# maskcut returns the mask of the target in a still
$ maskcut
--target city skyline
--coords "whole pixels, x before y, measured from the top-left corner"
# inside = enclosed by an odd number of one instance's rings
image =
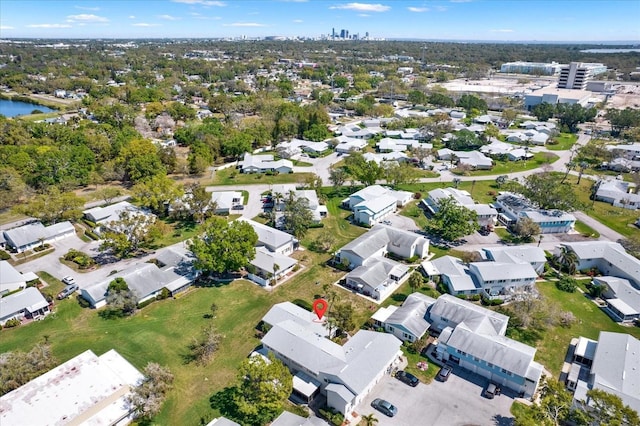
[[[437,1],[392,1],[353,2],[334,0],[241,0],[89,1],[33,1],[3,0],[0,4],[0,38],[198,38],[283,36],[288,37],[330,37],[333,27],[338,34],[343,28],[362,37],[367,32],[372,38],[509,41],[575,42],[640,41],[640,28],[635,21],[640,14],[640,1],[523,1],[459,0]]]

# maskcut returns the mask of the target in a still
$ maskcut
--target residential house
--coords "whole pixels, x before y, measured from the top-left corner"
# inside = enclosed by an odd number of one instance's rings
[[[139,384],[145,378],[135,367],[113,349],[97,357],[90,349],[75,357],[18,388],[0,397],[0,425],[42,425],[65,424],[124,425],[132,421],[133,407],[127,403],[127,398],[131,393],[131,388]]]
[[[640,160],[640,142],[636,142],[631,144],[625,144],[607,145],[606,149],[610,151],[614,154],[630,160]]]
[[[107,305],[106,297],[109,285],[115,278],[121,278],[126,282],[128,287],[136,296],[139,304],[152,299],[160,294],[165,287],[171,296],[185,290],[194,282],[198,275],[198,271],[194,270],[191,265],[193,258],[187,252],[182,253],[173,247],[167,253],[158,254],[158,263],[142,263],[134,264],[100,282],[95,283],[81,289],[81,296],[94,308],[99,308]]]
[[[368,127],[362,128],[355,124],[344,126],[337,131],[342,136],[350,138],[358,139],[367,140],[374,136],[378,133],[374,128]]]
[[[514,226],[517,222],[523,218],[528,217],[540,226],[541,234],[556,233],[566,233],[573,229],[576,219],[573,215],[557,210],[546,210],[537,208],[526,198],[522,195],[508,192],[501,192],[497,197],[494,206],[499,213],[498,220],[507,226]]]
[[[597,341],[580,337],[576,343],[570,371],[565,380],[568,389],[574,393],[574,403],[585,404],[587,409],[591,403],[587,393],[590,389],[597,389],[619,396],[623,403],[635,411],[640,412],[640,355],[640,340],[628,334],[601,331]]]
[[[281,142],[275,147],[281,158],[291,158],[302,153],[303,152],[315,155],[319,155],[330,149],[329,145],[326,141],[318,142],[308,141],[295,138],[288,142]]]
[[[280,253],[270,251],[264,247],[257,247],[255,256],[249,263],[255,269],[248,273],[247,278],[256,283],[264,287],[269,286],[272,282],[274,283],[288,274],[291,273],[298,261]]]
[[[334,139],[339,143],[335,146],[335,151],[342,154],[349,153],[353,151],[360,151],[365,148],[368,144],[367,140],[350,137],[342,135]]]
[[[12,319],[39,319],[43,318],[50,313],[49,304],[37,288],[33,287],[28,287],[23,290],[0,298],[0,327],[8,321]],[[0,411],[0,419],[2,418]]]
[[[529,263],[540,276],[544,271],[544,267],[546,263],[546,258],[544,250],[538,247],[527,245],[523,245],[521,246],[506,246],[486,248],[482,249],[480,254],[486,259],[490,261],[506,263]]]
[[[270,426],[329,426],[329,424],[324,420],[318,417],[313,416],[307,417],[303,417],[293,413],[285,410],[275,419],[270,423]],[[226,425],[219,425],[222,426],[228,426]]]
[[[521,258],[516,252],[509,254],[494,252],[496,256],[495,260],[479,262],[472,262],[465,264],[458,258],[446,256],[431,261],[423,262],[421,266],[428,277],[439,276],[452,295],[469,295],[480,294],[485,297],[494,298],[508,298],[520,292],[530,290],[538,275],[534,267],[535,263],[530,263],[528,259]]]
[[[443,294],[430,306],[427,317],[430,325],[430,329],[436,332],[441,332],[448,327],[454,328],[463,323],[472,331],[478,333],[498,335],[503,335],[506,333],[509,317],[491,310],[448,294]]]
[[[99,234],[105,230],[113,230],[113,226],[111,224],[121,220],[123,213],[127,212],[131,216],[136,216],[140,215],[155,219],[155,215],[145,211],[132,204],[127,201],[122,201],[117,203],[105,206],[99,206],[83,211],[84,217],[88,220],[96,224],[95,232]]]
[[[456,164],[469,166],[473,169],[484,170],[488,170],[492,168],[493,164],[493,160],[487,157],[482,153],[478,151],[455,151],[447,150],[450,152],[443,152],[442,157],[440,152],[445,150],[438,150],[438,157],[442,160],[455,160]]]
[[[211,193],[212,201],[216,204],[215,214],[221,214],[228,215],[235,209],[239,206],[243,206],[243,194],[238,191],[217,191]]]
[[[205,426],[241,426],[241,425],[235,422],[224,417],[221,417],[214,419]]]
[[[271,192],[272,196],[278,194],[282,197],[276,202],[274,197],[274,207],[277,211],[281,211],[285,209],[286,204],[291,196],[295,199],[305,199],[312,213],[314,222],[318,223],[328,215],[328,210],[326,205],[320,204],[320,202],[316,191],[307,189],[299,190],[292,184],[282,184],[278,185],[273,185]]]
[[[25,288],[27,280],[22,274],[11,265],[8,261],[2,260],[0,263],[0,296],[1,296],[7,293],[15,291],[21,288]]]
[[[417,292],[409,295],[400,307],[391,305],[387,307],[380,308],[372,317],[375,326],[383,329],[388,333],[392,334],[402,341],[414,342],[420,339],[426,332],[429,328],[431,324],[427,320],[427,311],[437,300]]]
[[[6,245],[16,252],[19,253],[32,249],[43,244],[49,244],[60,240],[70,236],[75,235],[75,229],[72,223],[68,221],[53,224],[45,227],[41,222],[33,222],[19,227],[4,231],[3,232]]]
[[[622,278],[630,281],[633,286],[640,289],[640,260],[627,253],[623,247],[618,243],[603,241],[591,241],[587,242],[572,242],[562,243],[555,249],[556,255],[563,247],[575,253],[577,260],[576,269],[580,271],[584,271],[596,268],[602,275]]]
[[[262,246],[266,247],[269,251],[285,255],[289,255],[297,248],[298,242],[293,236],[287,233],[246,218],[241,217],[236,220],[244,221],[251,225],[258,236],[258,247]]]
[[[623,157],[615,158],[609,162],[602,163],[602,167],[611,170],[619,172],[635,172],[640,171],[640,160],[631,160]]]
[[[257,173],[276,172],[281,174],[293,172],[293,164],[290,160],[284,159],[278,160],[274,160],[274,156],[268,154],[256,155],[246,152],[244,156],[241,167],[241,173]]]
[[[374,153],[368,152],[363,154],[363,158],[367,161],[374,161],[376,164],[381,165],[384,163],[394,162],[398,163],[405,162],[409,161],[409,157],[403,152],[392,151],[394,152],[378,153]]]
[[[432,215],[439,211],[439,204],[442,200],[450,198],[457,204],[477,213],[478,224],[481,226],[491,226],[495,225],[497,221],[498,213],[494,208],[486,204],[476,204],[468,191],[451,188],[440,188],[429,191],[427,198],[422,203]]]
[[[365,330],[360,330],[342,346],[317,333],[317,327],[309,312],[297,307],[301,311],[296,320],[287,319],[274,324],[262,339],[263,348],[272,353],[286,365],[295,376],[307,377],[310,379],[299,381],[294,380],[294,395],[299,394],[303,395],[320,393],[326,397],[327,405],[346,416],[350,416],[354,407],[364,400],[374,387],[397,362],[402,353],[400,352],[401,341],[392,335]],[[306,324],[299,319],[307,319]]]
[[[392,293],[396,288],[399,282],[407,276],[409,269],[407,265],[382,257],[373,257],[366,260],[362,265],[357,267],[347,274],[345,278],[345,287],[371,298],[382,301]]]
[[[371,225],[381,221],[386,217],[395,212],[397,208],[406,205],[413,197],[412,193],[405,191],[397,191],[378,185],[372,185],[354,193],[347,199],[343,200],[342,204],[354,212],[354,222]]]
[[[636,209],[640,209],[640,194],[635,194],[631,191],[633,187],[627,182],[619,180],[601,180],[598,184],[597,191],[595,196],[596,200],[609,203],[616,207],[620,207],[633,210]]]
[[[626,323],[632,323],[636,320],[640,319],[640,290],[636,288],[627,280],[622,278],[607,276],[602,276],[593,278],[593,285],[602,286],[604,290],[601,296],[605,301],[607,305],[605,311],[616,321]]]

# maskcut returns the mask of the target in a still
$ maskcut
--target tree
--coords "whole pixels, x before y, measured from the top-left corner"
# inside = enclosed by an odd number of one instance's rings
[[[597,111],[595,108],[585,108],[578,103],[572,104],[566,104],[560,103],[555,106],[555,113],[561,126],[566,126],[571,133],[575,133],[578,129],[577,125],[586,121],[590,121],[595,118]]]
[[[512,123],[517,119],[518,113],[516,110],[507,108],[502,111],[502,119],[509,125]]]
[[[131,190],[134,198],[144,207],[151,209],[155,213],[161,216],[165,216],[171,203],[183,195],[183,189],[173,180],[165,175],[157,175],[146,179],[136,184]]]
[[[428,101],[428,97],[421,91],[417,90],[413,90],[411,91],[410,91],[407,98],[408,102],[415,106],[416,105],[418,104],[423,105],[427,103]]]
[[[336,242],[336,238],[332,232],[326,230],[321,232],[318,236],[313,242],[312,246],[314,251],[325,252],[330,252]]]
[[[615,425],[636,426],[640,425],[640,419],[638,413],[629,406],[624,404],[620,397],[600,389],[592,389],[587,392],[587,400],[589,404],[587,412],[592,421],[601,425]]]
[[[374,185],[378,179],[382,178],[383,170],[374,160],[366,161],[361,153],[357,152],[352,152],[345,160],[345,166],[349,174],[357,180],[367,186]]]
[[[534,235],[538,235],[541,231],[540,226],[529,217],[523,217],[519,219],[514,227],[514,231],[517,236],[522,239],[527,241],[531,240]]]
[[[191,354],[191,358],[197,363],[201,365],[206,365],[212,360],[215,353],[219,348],[222,337],[216,330],[213,325],[209,324],[202,329],[200,338],[194,338],[193,343],[189,347]],[[215,309],[211,311],[215,313]]]
[[[327,316],[331,329],[335,329],[341,333],[347,333],[355,327],[355,323],[353,317],[353,306],[349,302],[345,303],[339,303],[331,307]]]
[[[565,424],[571,417],[573,401],[573,395],[565,389],[564,385],[560,382],[552,379],[548,379],[543,382],[540,390],[541,396],[540,403],[532,406],[534,418],[542,425],[548,425],[559,426]]]
[[[36,218],[47,224],[55,223],[66,220],[79,220],[82,216],[82,209],[84,205],[84,200],[72,192],[61,193],[57,187],[50,187],[45,193],[37,195],[36,197],[26,204],[15,208],[16,211],[25,215]]]
[[[39,376],[52,368],[56,365],[56,361],[51,351],[50,345],[46,341],[43,343],[38,343],[28,352],[6,352],[2,354],[2,360],[0,363],[0,396],[20,387],[34,378]]]
[[[109,283],[106,296],[107,308],[101,313],[104,318],[108,318],[128,316],[132,315],[136,310],[138,299],[136,295],[130,290],[126,282],[123,278],[119,277]]]
[[[588,168],[589,168],[589,163],[588,163],[584,161],[580,161],[578,164],[579,172],[578,179],[576,185],[579,185],[583,175],[584,171]]]
[[[255,247],[258,237],[250,223],[238,220],[229,222],[223,218],[214,216],[205,222],[203,234],[193,239],[188,246],[195,256],[194,267],[207,273],[222,274],[229,271],[237,271],[255,257]]]
[[[560,269],[565,271],[571,275],[575,274],[577,266],[578,258],[577,254],[571,249],[566,246],[560,246],[559,252],[554,255],[555,262],[559,265]]]
[[[565,211],[572,211],[579,207],[578,197],[570,185],[561,183],[561,179],[558,175],[546,172],[543,172],[530,175],[526,177],[523,193],[529,200],[545,210],[551,210],[555,209]]]
[[[116,198],[122,195],[122,191],[119,188],[107,186],[99,189],[95,191],[95,196],[103,200],[107,204],[111,204],[114,200]]]
[[[556,288],[562,291],[570,293],[574,293],[577,288],[577,282],[572,276],[562,275],[559,280],[555,282]]]
[[[335,190],[343,186],[347,178],[347,170],[343,167],[339,167],[335,168],[331,168],[329,172],[329,179]]]
[[[283,220],[283,226],[285,230],[299,239],[306,235],[307,231],[314,221],[313,213],[309,205],[309,199],[302,197],[296,197],[293,190],[289,195],[284,207]]]
[[[553,117],[555,110],[554,105],[546,102],[543,102],[534,106],[531,111],[534,115],[540,121],[547,121]]]
[[[411,184],[416,183],[417,179],[414,167],[405,162],[397,163],[399,162],[387,162],[382,167],[384,176],[388,184],[395,186],[406,184]]]
[[[455,132],[455,136],[445,143],[446,147],[452,150],[463,151],[469,151],[474,150],[479,148],[483,145],[483,141],[477,137],[475,133],[465,129]]]
[[[423,284],[423,276],[418,272],[414,271],[410,276],[408,281],[409,283],[410,288],[414,291],[415,291],[421,288]]]
[[[285,402],[291,393],[293,386],[293,378],[287,367],[270,353],[268,362],[261,357],[254,357],[246,358],[239,367],[238,376],[240,383],[234,396],[234,401],[238,415],[245,424],[256,425],[262,425],[274,419],[282,410]]]
[[[468,112],[474,109],[482,112],[486,112],[488,108],[486,101],[473,95],[466,94],[461,96],[456,105],[463,108]]]
[[[477,219],[477,213],[460,205],[451,197],[439,200],[438,207],[438,211],[435,213],[425,229],[429,233],[435,234],[447,241],[454,241],[464,236],[471,234],[480,228]]]
[[[508,176],[506,175],[501,175],[497,177],[496,177],[495,181],[498,188],[498,189],[502,188],[500,187],[507,182]]]
[[[134,415],[139,418],[148,420],[158,414],[166,397],[167,392],[172,388],[174,377],[168,368],[161,366],[157,363],[149,362],[145,367],[143,373],[144,377],[138,385],[132,388],[131,393],[127,398],[127,401],[133,409]]]
[[[13,168],[8,166],[6,167],[0,167],[0,209],[4,209],[12,206],[18,203],[20,199],[24,196],[26,186],[19,172]]]
[[[375,426],[378,422],[378,420],[373,413],[366,415],[362,415],[361,419],[363,422],[364,426]]]
[[[112,251],[114,255],[120,258],[127,257],[135,253],[140,249],[146,247],[154,241],[158,235],[155,216],[142,213],[125,210],[120,213],[119,218],[106,224],[106,231],[102,232],[103,241],[99,247],[99,251]]]
[[[138,182],[153,176],[166,174],[166,170],[162,164],[156,147],[151,141],[143,139],[137,139],[131,141],[122,148],[118,157],[118,162],[123,168],[125,172],[125,180],[134,182]]]

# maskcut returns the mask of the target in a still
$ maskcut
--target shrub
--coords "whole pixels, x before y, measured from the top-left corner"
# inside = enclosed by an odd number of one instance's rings
[[[64,256],[64,260],[72,262],[77,264],[81,269],[86,269],[96,264],[94,259],[88,255],[84,253],[74,249],[70,249]]]
[[[98,225],[94,222],[86,219],[83,219],[83,222],[88,226],[91,228],[94,228]]]
[[[21,322],[20,320],[16,318],[13,318],[5,322],[4,327],[6,328],[10,328],[15,327],[21,324]]]
[[[35,246],[33,250],[36,252],[41,252],[51,247],[51,245],[47,243],[41,245]]]
[[[321,222],[317,222],[319,223],[314,223],[310,224],[308,228],[311,229],[320,228],[324,228],[324,224]]]
[[[37,288],[42,284],[40,280],[39,279],[35,279],[27,282],[27,287],[35,287]]]
[[[306,300],[300,299],[296,299],[292,301],[293,304],[298,306],[306,310],[311,311],[312,311],[312,305],[308,302]]]
[[[141,309],[147,306],[156,301],[156,298],[152,298],[150,299],[140,303],[138,303],[137,308],[137,309]]]
[[[86,229],[84,234],[88,237],[94,240],[99,240],[100,238],[98,235],[91,231],[87,230]]]
[[[422,198],[422,194],[420,192],[416,192],[415,194],[414,192],[413,198],[417,200],[420,200]]]
[[[171,294],[169,290],[165,287],[163,287],[160,292],[161,293],[156,296],[156,300],[162,300],[166,299],[171,296]]]
[[[344,420],[344,416],[340,413],[336,412],[334,409],[327,407],[327,410],[321,409],[319,411],[321,415],[322,416],[326,418],[330,423],[336,426],[340,426],[343,424]]]
[[[575,279],[569,276],[562,276],[555,284],[558,289],[562,291],[570,293],[574,293],[575,292],[577,287],[577,283]]]
[[[77,300],[79,304],[82,308],[90,308],[91,306],[90,302],[81,296],[79,294],[77,297]]]
[[[9,254],[5,251],[4,250],[0,250],[0,260],[9,260],[11,258],[10,254]]]

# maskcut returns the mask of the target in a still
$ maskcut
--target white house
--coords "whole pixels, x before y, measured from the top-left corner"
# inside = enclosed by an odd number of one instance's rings
[[[321,154],[331,148],[326,141],[316,142],[303,140],[295,138],[288,142],[282,142],[277,145],[276,149],[282,158],[290,158],[303,152],[314,154],[316,155]]]
[[[640,159],[640,142],[636,142],[631,144],[627,144],[607,145],[605,148],[615,154],[631,160]]]
[[[622,278],[607,276],[602,276],[593,278],[593,285],[602,286],[604,290],[601,296],[605,301],[607,305],[605,311],[616,321],[626,323],[632,323],[636,320],[640,319],[640,290],[636,288],[627,280]]]
[[[543,249],[529,245],[523,245],[519,246],[501,246],[497,247],[483,248],[480,254],[484,258],[490,261],[506,263],[529,263],[538,274],[542,274],[547,260]]]
[[[84,217],[97,225],[94,231],[99,234],[105,230],[111,230],[119,233],[118,227],[114,225],[123,218],[122,217],[125,212],[131,216],[143,216],[150,222],[155,221],[155,215],[154,215],[135,206],[127,201],[122,201],[117,203],[105,206],[99,206],[83,211]]]
[[[640,209],[640,194],[634,194],[631,190],[633,189],[629,182],[625,182],[620,180],[601,180],[598,185],[596,194],[595,196],[597,200],[609,203],[616,207],[620,207],[633,210]]]
[[[388,333],[392,334],[402,341],[414,342],[420,339],[426,332],[429,328],[431,324],[427,320],[427,311],[437,300],[417,292],[411,294],[406,298],[401,307],[391,305],[387,307],[380,308],[372,317],[375,326],[382,328]]]
[[[39,319],[43,318],[50,313],[49,304],[37,288],[33,287],[28,287],[21,291],[0,298],[0,326],[4,325],[8,320],[15,319],[21,320],[24,319]]]
[[[284,173],[289,173],[293,172],[293,164],[290,160],[284,159],[278,160],[274,160],[274,156],[269,154],[255,155],[248,153],[245,153],[241,168],[242,173],[258,173],[275,172],[283,174]]]
[[[75,229],[72,223],[68,221],[64,221],[45,227],[41,222],[36,222],[24,225],[19,227],[4,231],[3,232],[6,244],[18,253],[32,249],[42,244],[51,243],[76,234]]]
[[[354,221],[363,224],[372,225],[383,220],[383,219],[396,211],[397,207],[401,207],[407,204],[412,198],[413,194],[406,191],[397,191],[378,185],[372,185],[356,192],[347,199],[343,200],[342,204],[354,212]]]
[[[298,262],[296,260],[282,254],[270,251],[264,247],[258,247],[254,258],[249,263],[256,269],[248,274],[248,279],[259,284],[264,287],[270,285],[273,279],[275,282],[290,273]]]
[[[476,212],[479,226],[491,226],[495,225],[497,221],[498,213],[494,208],[486,204],[476,204],[468,191],[456,189],[457,188],[439,188],[429,191],[428,195],[422,204],[433,214],[439,212],[439,204],[442,200],[450,198],[454,200],[456,204],[463,206],[472,211]]]
[[[359,151],[365,148],[368,144],[367,140],[363,139],[355,138],[342,135],[334,139],[339,143],[335,146],[335,151],[342,154],[349,153],[353,151]]]
[[[345,278],[345,287],[371,298],[382,301],[392,293],[400,282],[407,276],[410,268],[406,265],[383,257],[374,257],[366,259],[362,265],[357,267],[347,274]]]
[[[294,380],[294,393],[315,395],[318,391],[326,397],[327,405],[346,416],[350,416],[354,407],[364,400],[374,387],[395,364],[401,355],[401,341],[392,335],[365,330],[360,330],[342,346],[330,340],[324,334],[319,334],[311,313],[294,305],[296,309],[300,311],[295,320],[285,319],[274,324],[262,339],[262,344],[267,351],[272,353],[286,365],[295,376],[301,373],[311,379],[303,382]]]
[[[0,263],[0,296],[13,291],[26,287],[26,278],[7,261],[3,260]]]
[[[258,241],[257,245],[266,247],[270,251],[281,254],[286,255],[292,254],[297,245],[297,240],[291,235],[287,233],[246,218],[241,217],[236,220],[244,221],[251,225],[258,236]]]
[[[64,424],[125,425],[131,422],[132,407],[126,401],[132,387],[143,381],[143,375],[131,364],[113,349],[97,357],[90,349],[18,388],[0,397],[0,425],[47,425]]]
[[[237,191],[217,191],[211,193],[212,200],[216,205],[215,214],[229,214],[238,206],[243,206],[243,196],[241,192]]]

